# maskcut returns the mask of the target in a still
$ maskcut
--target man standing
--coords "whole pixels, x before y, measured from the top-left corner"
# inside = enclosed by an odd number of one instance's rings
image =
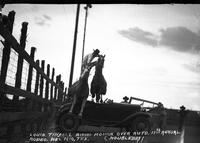
[[[178,129],[179,131],[183,131],[183,128],[186,116],[188,112],[188,111],[184,109],[186,108],[182,105],[180,108],[179,112],[178,110],[179,116],[179,125]]]
[[[128,103],[129,97],[125,96],[124,98],[123,96],[123,101],[120,103]]]
[[[160,116],[160,120],[159,125],[160,129],[164,130],[166,127],[167,113],[162,103],[160,101],[158,104],[158,108],[160,109],[158,109]]]
[[[97,49],[92,51],[94,52],[92,53],[91,53],[85,56],[82,62],[81,71],[81,76],[83,72],[86,67],[91,64],[91,63],[94,58],[99,56],[99,52],[101,52]]]

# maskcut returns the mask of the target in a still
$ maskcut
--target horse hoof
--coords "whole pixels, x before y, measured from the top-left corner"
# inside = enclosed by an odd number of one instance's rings
[[[82,119],[82,114],[79,114],[78,117],[80,119]]]
[[[69,112],[67,113],[71,115],[72,113],[73,112]]]

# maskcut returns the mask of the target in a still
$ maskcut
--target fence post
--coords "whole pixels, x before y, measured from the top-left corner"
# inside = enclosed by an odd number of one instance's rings
[[[63,89],[62,94],[62,102],[64,102],[65,97],[65,93],[64,82],[62,84],[62,91]]]
[[[10,13],[9,11],[8,18],[8,22],[7,27],[11,33],[13,32],[13,28],[15,16],[15,11],[11,11]]]
[[[60,101],[62,104],[64,97],[64,83],[65,82],[61,81],[61,85],[60,86],[62,90],[60,93]]]
[[[55,85],[54,96],[54,100],[57,101],[57,91],[58,89]],[[56,83],[58,86],[58,76],[56,76]]]
[[[7,72],[9,60],[10,56],[11,46],[7,41],[6,39],[5,42],[2,42],[3,46],[4,44],[2,59],[1,71],[0,76],[0,84],[4,85],[6,81]],[[12,10],[10,13],[9,11],[8,17],[8,21],[7,28],[9,29],[10,33],[12,33],[14,20],[15,14],[14,10],[13,12]],[[2,93],[0,90],[0,102],[3,102],[6,97],[5,93]],[[1,106],[0,109],[1,111]]]
[[[27,89],[26,90],[30,92],[31,92],[32,77],[33,67],[29,64],[28,78],[27,81]],[[32,106],[32,102],[31,99],[27,98],[26,101],[27,101],[26,104],[26,110],[30,110]],[[31,59],[35,60],[34,59],[34,57],[36,49],[35,47],[31,47],[31,51],[30,55]]]
[[[49,90],[49,82],[46,80],[45,94],[45,99],[48,100]],[[47,68],[47,75],[49,78],[50,72],[50,65],[48,63]]]
[[[0,84],[3,84],[4,85],[6,81],[7,72],[9,60],[10,56],[11,46],[5,38],[5,42],[2,42],[2,43],[4,46],[2,58],[2,63],[1,67],[0,80],[1,83]],[[14,11],[10,11],[12,12],[9,12],[8,16],[8,20],[7,27],[9,30],[11,34],[13,30],[14,19],[15,17],[15,13]],[[12,134],[14,130],[14,126],[10,125],[7,128],[7,135]],[[6,94],[1,92],[0,90],[0,103],[2,103],[3,103],[5,98],[6,98]],[[0,112],[1,110],[1,104],[0,105]]]
[[[38,91],[39,81],[39,73],[36,69],[36,76],[35,87],[34,92],[36,96],[38,95]],[[34,102],[33,103],[33,110],[36,111],[38,107],[38,103]],[[36,60],[36,63],[39,68],[39,60]]]
[[[17,69],[16,76],[15,87],[17,88],[21,88],[21,79],[22,75],[23,61],[23,56],[22,58],[21,54],[18,55]],[[23,50],[24,50],[26,45],[27,29],[28,24],[27,22],[23,22],[22,25],[21,34],[20,41],[20,45]],[[14,94],[13,101],[15,102],[19,100],[19,96],[15,96]]]
[[[56,101],[57,93],[57,87],[55,85],[54,90],[54,99],[53,97],[54,101]],[[56,76],[56,85],[58,81],[58,76]]]
[[[45,93],[45,98],[47,102],[48,100],[49,96],[48,98],[49,94],[49,82],[50,81],[46,80]],[[49,79],[50,71],[50,66],[48,63],[47,68],[47,75]],[[44,109],[46,110],[44,111],[47,111],[48,105],[49,104],[46,104]]]
[[[53,100],[53,84],[51,84],[50,95],[50,100]],[[53,67],[52,71],[52,75],[51,80],[54,81],[54,77],[55,69]]]
[[[59,88],[58,90],[58,103],[60,103],[61,96],[61,92]],[[61,75],[59,73],[58,78],[58,86],[61,87]]]
[[[65,87],[65,91],[64,94],[65,92],[64,99],[64,103],[66,101],[68,97],[67,96],[67,87]]]
[[[44,80],[42,75],[41,74],[40,81],[40,97],[43,98],[43,88]],[[43,72],[44,72],[45,62],[46,61],[42,60],[41,67]],[[42,103],[41,103],[39,109],[40,107],[41,112],[42,110]]]

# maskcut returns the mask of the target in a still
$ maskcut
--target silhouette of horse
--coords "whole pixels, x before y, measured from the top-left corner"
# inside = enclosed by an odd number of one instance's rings
[[[104,55],[100,55],[98,59],[97,63],[95,67],[95,75],[94,75],[91,83],[91,87],[90,91],[92,95],[92,97],[93,99],[96,95],[96,102],[99,102],[99,99],[101,103],[103,102],[102,97],[102,95],[105,95],[107,90],[107,83],[102,73],[102,70],[104,65],[104,61],[105,55],[103,56]],[[101,101],[100,99],[101,97]]]
[[[69,88],[68,96],[73,99],[71,107],[69,111],[69,113],[72,113],[74,109],[75,105],[80,105],[81,103],[81,107],[80,111],[78,115],[80,117],[82,117],[83,110],[85,106],[89,93],[89,90],[88,79],[91,68],[96,65],[97,62],[92,62],[94,63],[90,63],[84,70],[78,81],[77,81],[70,87]]]

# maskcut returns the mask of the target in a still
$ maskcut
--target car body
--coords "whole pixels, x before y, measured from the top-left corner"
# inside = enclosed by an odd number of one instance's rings
[[[71,105],[71,103],[67,103],[61,106],[56,115],[57,119],[56,124],[64,131],[78,130],[77,129],[79,125],[81,125],[100,126],[115,127],[124,128],[131,131],[133,130],[137,130],[140,124],[145,128],[141,130],[150,130],[152,123],[151,118],[152,120],[152,116],[150,113],[143,111],[141,106],[140,105],[124,103],[109,103],[111,102],[103,103],[96,103],[91,101],[87,101],[83,114],[81,121],[77,119],[79,117],[75,114],[77,113],[79,109],[77,107],[75,110],[73,115],[70,115],[68,112]],[[72,128],[64,127],[67,123],[72,124],[73,122],[73,126],[77,126]]]

